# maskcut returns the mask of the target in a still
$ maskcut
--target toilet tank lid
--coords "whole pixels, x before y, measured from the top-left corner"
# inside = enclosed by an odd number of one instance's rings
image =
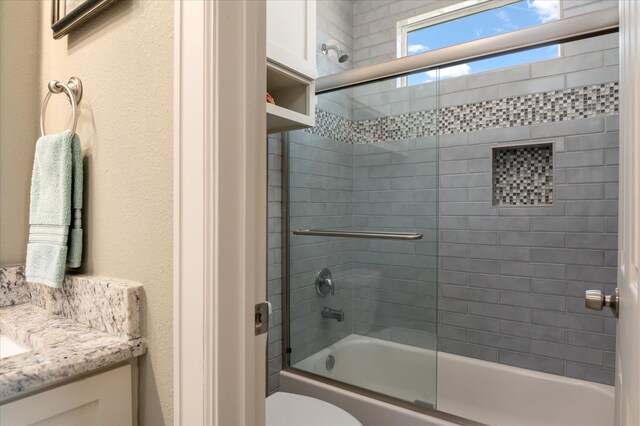
[[[277,392],[266,398],[266,426],[297,426],[301,425],[310,426],[324,426],[328,425],[337,426],[363,426],[358,420],[346,411],[340,408],[321,400],[301,395],[283,392]]]

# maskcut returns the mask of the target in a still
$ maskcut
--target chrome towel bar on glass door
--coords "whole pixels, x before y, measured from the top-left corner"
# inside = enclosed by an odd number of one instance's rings
[[[50,81],[48,85],[48,91],[43,101],[40,117],[40,127],[41,135],[45,136],[44,119],[47,104],[50,97],[53,94],[65,93],[71,105],[72,109],[73,122],[71,130],[72,137],[75,134],[76,130],[78,115],[77,105],[80,101],[82,97],[82,83],[80,79],[72,76],[67,84],[62,83],[56,80]]]
[[[384,239],[393,240],[421,240],[424,235],[419,233],[399,232],[384,232],[370,231],[336,230],[314,229],[300,229],[292,231],[295,235],[318,236],[339,237],[352,238]]]

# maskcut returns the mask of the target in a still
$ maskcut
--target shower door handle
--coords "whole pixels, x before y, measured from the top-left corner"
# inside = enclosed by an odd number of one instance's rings
[[[585,293],[585,306],[589,309],[600,311],[602,311],[605,307],[609,307],[617,319],[619,315],[619,292],[617,288],[616,288],[611,295],[604,295],[602,291],[598,290],[587,290]]]

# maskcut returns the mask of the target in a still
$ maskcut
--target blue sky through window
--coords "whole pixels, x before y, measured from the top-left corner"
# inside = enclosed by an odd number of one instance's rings
[[[557,0],[523,0],[512,4],[425,27],[407,33],[407,55],[413,55],[503,33],[537,25],[559,19],[559,5]],[[531,62],[558,57],[558,45],[553,45],[471,62],[441,69],[439,71],[439,77],[443,79]],[[438,71],[434,71],[420,72],[407,76],[409,86],[435,80],[438,76]]]

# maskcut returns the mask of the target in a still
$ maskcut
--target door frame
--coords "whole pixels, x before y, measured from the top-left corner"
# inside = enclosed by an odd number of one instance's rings
[[[618,286],[620,302],[620,315],[617,325],[616,352],[616,392],[615,425],[640,424],[640,287],[640,127],[636,119],[640,111],[640,73],[638,66],[640,59],[640,6],[636,1],[619,0],[620,24],[619,42],[620,84],[620,164],[618,258]]]
[[[266,3],[248,0],[228,1],[191,0],[175,2],[174,31],[174,210],[173,319],[174,339],[174,425],[264,424],[266,335],[254,336],[254,304],[266,300],[266,213],[267,209],[266,158],[266,105],[264,98],[266,87]]]

